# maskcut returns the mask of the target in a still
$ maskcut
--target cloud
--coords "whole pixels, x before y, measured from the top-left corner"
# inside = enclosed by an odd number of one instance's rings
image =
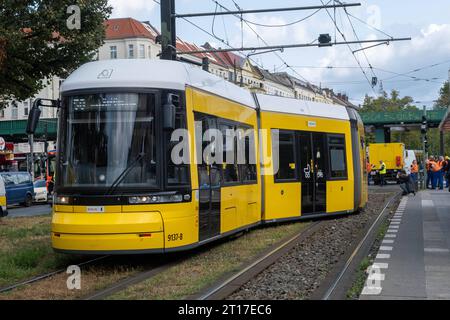
[[[450,24],[428,24],[412,37],[412,41],[404,42],[393,42],[388,46],[381,46],[364,51],[373,68],[376,75],[380,80],[384,79],[383,85],[385,90],[398,89],[402,95],[411,95],[415,100],[430,101],[436,99],[439,89],[447,76],[447,71],[450,65],[450,42],[445,40],[450,38]],[[339,91],[345,91],[355,98],[361,99],[365,93],[374,94],[359,68],[343,69],[323,69],[308,70],[308,75],[312,81],[325,83]],[[320,66],[358,66],[349,49],[344,46],[328,48],[325,56],[317,60]],[[398,76],[393,72],[404,73],[445,61],[449,62],[433,67],[427,68],[408,75],[431,81],[416,81],[406,76]],[[361,52],[356,54],[363,67],[369,67],[364,54]],[[372,76],[370,69],[365,69],[370,80]],[[366,38],[374,38],[373,34]]]
[[[113,7],[112,18],[132,17],[140,20],[149,19],[152,12],[157,4],[153,1],[149,0],[109,0],[109,4]]]

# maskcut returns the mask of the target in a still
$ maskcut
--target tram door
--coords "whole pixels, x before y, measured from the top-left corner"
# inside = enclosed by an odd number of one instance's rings
[[[199,186],[199,242],[213,237],[220,234],[220,200],[221,180],[220,169],[217,164],[208,164],[203,161],[197,166],[198,170]],[[216,123],[215,119],[207,119],[195,114],[195,121],[202,124],[201,131],[196,129],[196,135],[199,134],[203,135],[209,129],[216,129]],[[209,143],[203,142],[202,145],[202,152]]]
[[[328,168],[327,169],[326,152],[326,135],[322,133],[301,132],[299,136],[299,148],[301,163],[302,199],[302,215],[305,215],[326,212],[326,180]]]

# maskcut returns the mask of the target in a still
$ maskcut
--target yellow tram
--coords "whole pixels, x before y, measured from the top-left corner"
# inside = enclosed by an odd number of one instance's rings
[[[262,223],[350,213],[364,207],[367,201],[367,176],[365,172],[364,133],[362,123],[356,111],[345,107],[251,93],[200,69],[180,62],[156,60],[112,60],[88,63],[73,73],[62,85],[62,106],[59,112],[57,163],[52,229],[52,243],[55,250],[70,253],[150,253],[186,250],[252,227]],[[210,157],[224,156],[221,163],[204,157],[209,147]],[[238,145],[242,146],[245,156],[242,161],[229,161],[240,157]],[[174,153],[184,160],[179,163],[173,159]],[[177,150],[183,140],[185,149]],[[238,132],[229,139],[230,132]]]

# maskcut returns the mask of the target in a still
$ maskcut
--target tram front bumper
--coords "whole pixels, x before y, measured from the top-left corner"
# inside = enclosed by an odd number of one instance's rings
[[[52,245],[55,250],[61,252],[87,254],[85,253],[99,254],[155,252],[163,252],[164,248],[164,229],[162,217],[159,211],[149,212],[124,212],[91,214],[93,213],[86,213],[60,212],[56,211],[53,213],[52,226]]]

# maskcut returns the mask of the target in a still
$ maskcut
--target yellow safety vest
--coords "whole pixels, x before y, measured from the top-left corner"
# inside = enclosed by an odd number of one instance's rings
[[[386,174],[386,169],[387,171],[385,163],[383,162],[381,165],[379,172],[381,174]]]

